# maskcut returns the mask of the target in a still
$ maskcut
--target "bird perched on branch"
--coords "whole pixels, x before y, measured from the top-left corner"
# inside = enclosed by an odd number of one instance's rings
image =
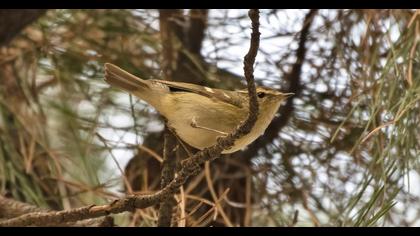
[[[215,145],[218,137],[227,135],[236,129],[247,117],[249,109],[249,99],[247,90],[242,90],[232,91],[220,89],[216,89],[189,83],[177,82],[161,80],[145,80],[135,76],[112,64],[106,62],[105,67],[105,81],[111,85],[124,90],[136,96],[154,107],[167,121],[167,125],[173,130],[180,139],[189,145],[201,150],[207,147]],[[234,145],[229,149],[221,152],[225,154],[235,152],[242,149],[251,143],[261,135],[262,135],[274,117],[277,111],[284,100],[294,94],[292,93],[284,93],[265,87],[257,87],[256,89],[259,108],[259,112],[257,120],[250,133],[247,134],[235,141]]]

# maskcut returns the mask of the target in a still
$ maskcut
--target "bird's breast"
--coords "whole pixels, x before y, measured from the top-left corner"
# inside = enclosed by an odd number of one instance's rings
[[[167,120],[169,126],[173,128],[178,136],[189,145],[201,150],[216,144],[217,138],[230,133],[239,126],[242,121],[246,119],[249,111],[224,103],[216,102],[206,97],[191,93],[185,94],[180,93],[178,94],[171,94],[162,100],[162,106],[166,109],[160,112]],[[235,152],[242,149],[251,143],[261,135],[262,135],[276,113],[271,112],[270,114],[264,114],[261,118],[261,112],[251,132],[235,141],[234,146],[230,149],[223,151],[224,154]]]

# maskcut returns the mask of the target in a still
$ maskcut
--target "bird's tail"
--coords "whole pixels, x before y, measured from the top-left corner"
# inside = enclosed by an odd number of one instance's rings
[[[161,102],[162,96],[164,96],[169,89],[167,87],[155,82],[148,80],[144,80],[131,74],[115,65],[109,63],[105,63],[105,81],[111,85],[124,90],[136,96],[145,101],[154,107],[159,111],[161,107]]]
[[[133,93],[137,92],[141,92],[144,90],[149,89],[149,83],[145,80],[139,78],[131,74],[117,66],[110,63],[105,63],[105,81],[107,82],[111,85],[116,87]]]

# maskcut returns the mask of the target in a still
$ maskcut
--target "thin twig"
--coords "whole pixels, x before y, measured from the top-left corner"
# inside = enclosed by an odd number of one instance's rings
[[[119,164],[117,160],[117,159],[108,146],[105,138],[100,135],[99,133],[95,133],[96,135],[104,145],[109,151],[109,153],[111,156],[111,157],[116,165],[121,174],[122,178],[123,176],[124,183],[129,194],[133,194],[133,190],[129,181],[123,170]]]
[[[196,225],[191,225],[194,226],[200,226],[199,223],[201,223],[201,225],[205,225],[210,222],[210,221],[214,219],[215,216],[217,216],[217,204],[226,198],[226,196],[230,189],[228,188],[222,193],[218,199],[216,199],[215,204],[212,205],[212,208],[211,208],[196,221]],[[215,212],[213,216],[213,219],[207,217],[212,211],[216,211]],[[206,220],[208,221],[203,221]]]
[[[244,226],[246,227],[251,225],[252,207],[251,197],[252,195],[251,190],[252,192],[252,176],[249,169],[246,169],[246,184],[245,193],[246,191],[245,198],[246,208],[244,220]]]
[[[223,207],[217,202],[218,198],[213,186],[213,182],[211,177],[210,168],[210,164],[211,163],[207,162],[205,164],[205,174],[208,187],[214,202],[216,207],[223,219],[225,224],[229,227],[233,227],[233,225],[229,218],[223,209]]]
[[[407,76],[407,82],[409,85],[411,87],[413,83],[413,77],[412,79],[413,73],[412,71],[414,58],[415,51],[416,53],[417,44],[420,39],[419,21],[416,21],[415,28],[415,34],[414,41],[409,54],[409,62]],[[416,13],[417,15],[417,10]]]
[[[185,227],[186,225],[186,199],[185,192],[183,187],[181,187],[180,190],[180,205],[179,203],[180,209],[180,219],[178,223],[178,227]]]
[[[154,158],[159,162],[161,163],[163,162],[163,158],[154,151],[151,149],[143,145],[139,145],[138,148],[143,151],[144,151],[148,154]]]

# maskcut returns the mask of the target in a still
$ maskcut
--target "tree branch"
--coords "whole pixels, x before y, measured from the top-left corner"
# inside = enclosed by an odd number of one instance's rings
[[[188,28],[187,39],[187,45],[190,52],[198,56],[201,56],[200,52],[201,50],[205,35],[205,31],[207,27],[207,25],[208,9],[192,9],[190,12],[190,27]]]
[[[0,226],[15,226],[42,225],[46,222],[53,222],[57,224],[109,215],[148,207],[158,204],[161,200],[178,191],[179,187],[183,185],[188,178],[198,173],[202,164],[207,161],[217,159],[223,151],[231,148],[236,140],[249,133],[254,125],[258,115],[258,107],[255,83],[253,73],[253,67],[258,50],[260,41],[259,24],[259,12],[256,8],[249,11],[249,16],[252,22],[252,28],[250,48],[244,59],[244,71],[249,97],[249,113],[247,119],[234,131],[226,137],[222,137],[217,140],[217,144],[198,152],[190,158],[185,160],[181,165],[182,167],[177,176],[163,189],[153,194],[145,195],[133,195],[120,199],[116,200],[109,204],[99,206],[91,205],[70,210],[66,210],[49,213],[41,212],[27,214],[11,219],[0,222]]]
[[[163,158],[161,177],[161,187],[162,189],[168,185],[173,179],[175,175],[176,165],[176,139],[169,129],[167,127],[165,128]],[[172,214],[172,210],[176,203],[174,196],[172,194],[166,197],[168,198],[162,200],[159,209],[159,214],[158,221],[157,225],[163,227],[167,227],[171,226]]]
[[[5,218],[11,218],[20,216],[26,214],[36,212],[41,212],[52,213],[53,211],[41,208],[25,203],[21,202],[8,198],[4,197],[0,195],[0,219]],[[56,224],[53,222],[45,222],[44,226],[79,226],[77,227],[84,226],[82,227],[89,226],[94,226],[98,227],[105,226],[113,226],[114,224],[112,217],[107,216],[107,217],[96,218],[92,219],[88,219],[75,222],[67,222]]]
[[[291,72],[287,75],[286,80],[291,82],[287,91],[295,94],[287,100],[286,104],[279,109],[280,116],[276,117],[270,124],[267,128],[265,134],[259,138],[249,146],[247,150],[241,153],[236,154],[238,155],[242,155],[247,157],[251,157],[255,156],[260,148],[265,147],[268,143],[272,143],[275,138],[277,138],[280,131],[287,123],[291,116],[294,110],[293,99],[299,95],[302,89],[300,82],[301,73],[301,69],[307,52],[306,45],[309,33],[309,30],[312,24],[313,19],[316,14],[318,10],[312,8],[305,17],[302,28],[300,32],[298,47],[296,54],[296,61],[293,66]]]
[[[178,10],[159,10],[160,29],[160,33],[162,41],[163,50],[162,67],[165,76],[164,80],[174,80],[174,73],[177,69],[177,64],[179,63],[178,48],[176,45],[177,40],[182,32],[180,25],[175,22],[175,19],[182,19],[182,11]],[[176,167],[176,153],[175,149],[177,141],[176,139],[167,126],[165,124],[163,151],[163,159],[161,175],[161,190],[172,181],[175,175]],[[172,219],[172,210],[176,203],[173,193],[160,200],[158,219],[157,226],[170,227]]]

